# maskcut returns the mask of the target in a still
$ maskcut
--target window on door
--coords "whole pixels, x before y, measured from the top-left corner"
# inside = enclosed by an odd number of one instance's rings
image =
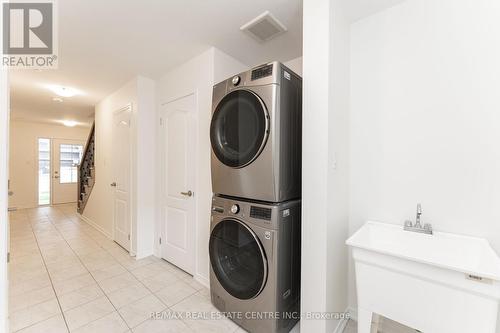
[[[83,153],[83,145],[69,144],[60,144],[60,166],[59,170],[60,176],[59,180],[61,184],[70,183],[76,183],[78,176],[78,170],[77,168],[81,160]]]
[[[51,172],[50,167],[51,163],[50,158],[51,154],[50,149],[51,144],[50,139],[46,138],[40,138],[38,141],[38,205],[46,205],[50,204],[50,188]]]

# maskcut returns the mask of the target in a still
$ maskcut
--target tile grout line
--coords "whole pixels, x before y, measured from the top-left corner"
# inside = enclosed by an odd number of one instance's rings
[[[121,262],[113,256],[113,254],[108,251],[109,250],[103,247],[98,244],[103,250],[114,258],[118,263],[121,266],[130,274],[142,285],[166,307],[163,311],[166,310],[171,310],[171,307],[166,304],[150,289],[139,279],[132,273],[133,269],[129,269],[121,264]],[[174,306],[179,303],[199,292],[199,290],[195,290],[195,292],[183,298],[171,306]],[[150,319],[147,319],[138,324],[131,328],[125,320],[117,309],[117,311],[120,316],[124,320],[126,324],[129,328],[131,330],[136,327]],[[181,318],[180,320],[191,330],[193,329]],[[148,296],[150,295],[147,295],[137,300],[133,302],[135,302]],[[92,272],[88,271],[94,279],[95,280],[94,275],[93,277]],[[185,279],[179,278],[178,278],[181,282]],[[145,264],[144,266],[140,266],[135,269],[146,266]],[[164,259],[160,257],[160,260],[164,261]],[[99,232],[103,233],[98,230],[91,226],[92,227]],[[107,298],[107,296],[103,289],[103,292],[106,296]],[[114,305],[110,300],[110,302],[114,307]],[[86,268],[85,264],[81,263],[85,266]],[[99,285],[97,281],[95,282]]]
[[[172,310],[171,307],[166,304],[146,285],[133,273],[133,270],[155,263],[155,262],[153,262],[136,267],[132,269],[125,266],[122,263],[118,258],[114,256],[110,249],[105,248],[99,241],[95,239],[96,235],[93,234],[84,230],[80,230],[82,234],[92,240],[99,247],[99,251],[102,251],[112,257],[120,267],[124,268],[127,273],[131,274],[136,282],[139,283],[150,293],[130,303],[131,304],[141,300],[149,296],[154,296],[164,307],[162,311]],[[53,220],[54,216],[44,213],[43,215],[54,228],[54,230],[68,246],[81,264],[92,278],[98,287],[111,304],[115,310],[122,319],[129,330],[132,330],[150,319],[150,318],[144,320],[132,327],[130,327],[121,314],[118,309],[111,301],[106,293],[99,284],[93,274],[82,260],[80,256],[71,245],[66,237],[60,229],[61,227]],[[55,290],[48,268],[39,245],[37,236],[34,230],[29,214],[26,214],[30,225],[31,232],[35,238],[38,250],[43,262],[50,281],[68,331],[70,330],[60,304],[58,295]],[[66,225],[78,226],[80,221],[79,218],[76,222],[72,216],[61,210],[60,212],[63,218],[67,219],[67,222],[72,222]],[[194,289],[194,292],[179,300],[171,306],[174,306],[197,294],[202,296],[201,291],[193,287],[190,287]],[[189,275],[183,278],[176,275],[177,280],[186,283],[189,278]],[[81,326],[81,328],[110,314],[110,313],[107,314]],[[188,329],[192,331],[191,326],[181,318],[180,320]],[[96,299],[86,302],[67,310],[68,311],[91,302]],[[99,236],[103,233],[91,226],[92,230],[96,230]],[[157,258],[161,260],[156,263],[163,262],[169,263],[162,258]],[[171,269],[165,268],[166,271],[173,273]],[[37,322],[24,328],[30,327],[39,323]],[[43,320],[46,320],[58,316],[56,315]],[[36,223],[38,221],[32,221]]]
[[[63,311],[53,283],[51,275],[49,271],[39,244],[37,236],[35,232],[34,231],[31,221],[29,221],[31,230],[32,233],[35,238],[36,243],[42,259],[42,261],[47,272],[48,277],[52,287],[54,294],[55,297],[60,310],[68,332],[70,332],[69,327],[67,323],[66,318]],[[46,215],[50,222],[52,224],[50,218]],[[36,324],[35,322],[33,325]]]
[[[68,245],[81,263],[92,277],[103,294],[109,301],[115,309],[118,314],[123,320],[128,328],[131,330],[146,321],[146,320],[133,327],[130,327],[114,304],[110,300],[106,293],[99,284],[99,282],[95,278],[92,273],[81,259],[79,254],[75,252],[64,236],[61,233],[56,225],[52,221],[49,216],[50,223],[53,224],[57,231]],[[126,267],[122,265],[120,261],[113,256],[109,251],[100,244],[96,242],[97,245],[103,250],[117,261],[117,264],[124,268],[126,272],[132,275],[136,281],[142,285],[146,289],[150,292],[150,295],[146,295],[135,301],[134,302],[138,301],[148,296],[152,295],[156,297],[165,307],[165,309],[170,309],[170,307],[157,297],[154,292],[150,289],[139,279]],[[92,238],[92,236],[83,231],[84,234]],[[101,234],[103,233],[91,226],[91,227]],[[70,220],[74,225],[76,223],[70,219]],[[176,304],[180,302],[186,298],[183,298],[182,300],[176,303]],[[84,305],[93,301],[88,302],[81,305]],[[115,277],[122,274],[117,275],[109,278]]]
[[[68,242],[66,238],[62,234],[54,223],[53,223],[51,218],[49,217],[50,224],[51,222],[57,231],[74,254],[78,259],[78,260],[87,271],[103,294],[112,306],[123,321],[129,330],[131,330],[131,329],[116,307],[111,301],[106,293],[99,284],[88,268],[81,259],[80,257],[71,246]],[[92,321],[93,322],[97,320],[101,319],[110,314],[111,313],[108,313]],[[90,321],[89,323],[88,323],[77,328],[77,329],[85,326],[91,323]],[[100,248],[104,249],[105,250],[100,244],[96,242]],[[73,225],[74,224],[76,223],[70,219],[69,219]],[[84,304],[86,304],[92,302],[91,300],[90,302]],[[86,234],[85,232],[82,233]],[[68,329],[69,331],[69,326]],[[64,214],[67,217],[66,215]]]

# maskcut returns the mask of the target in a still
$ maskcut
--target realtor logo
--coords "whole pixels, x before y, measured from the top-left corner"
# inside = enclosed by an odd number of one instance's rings
[[[36,68],[57,68],[57,62],[56,45],[55,3],[51,1],[31,2],[12,2],[3,3],[3,54],[2,65],[10,67],[35,69]]]

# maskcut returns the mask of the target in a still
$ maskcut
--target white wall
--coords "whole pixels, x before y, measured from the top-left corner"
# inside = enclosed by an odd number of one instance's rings
[[[299,58],[292,59],[283,63],[283,64],[292,70],[297,74],[300,76],[302,76],[303,69],[302,71],[303,64],[302,66],[303,58],[301,57],[297,57]]]
[[[351,154],[350,233],[355,232],[368,218],[402,225],[405,219],[414,218],[417,201],[423,204],[423,221],[431,223],[436,230],[486,237],[500,254],[500,102],[498,90],[500,86],[500,46],[498,34],[500,30],[500,2],[493,0],[463,1],[451,0],[408,0],[400,5],[355,23],[352,27],[351,67],[352,83],[351,136]],[[355,304],[354,281],[351,273],[350,303]]]
[[[347,253],[344,243],[347,236],[348,218],[348,101],[349,97],[348,84],[348,23],[343,19],[339,1],[322,0],[311,2],[304,2],[303,61],[303,126],[302,241],[302,278],[301,309],[302,313],[313,312],[328,313],[345,311],[347,307]],[[333,332],[340,322],[336,320],[307,320],[301,319],[300,330],[304,332]]]
[[[155,146],[155,125],[156,113],[154,105],[154,81],[143,77],[137,77],[132,80],[97,104],[95,120],[95,163],[96,181],[84,211],[83,215],[93,225],[111,238],[113,234],[113,188],[108,185],[114,181],[111,157],[113,156],[112,136],[113,124],[113,113],[129,104],[132,104],[131,133],[131,149],[132,159],[131,172],[132,176],[131,193],[131,254],[139,258],[153,254],[153,245],[155,213],[154,207],[155,199],[155,181],[152,175],[156,173]]]
[[[0,224],[0,316],[0,331],[9,332],[8,317],[8,274],[7,263],[8,241],[9,226],[7,209],[8,205],[7,184],[8,175],[9,125],[9,100],[8,73],[6,67],[0,67],[0,220],[5,222]],[[3,5],[0,9],[0,17],[3,17]],[[3,28],[0,24],[0,35],[3,35]]]
[[[134,111],[137,105],[137,80],[134,79],[104,99],[96,105],[95,114],[95,183],[83,213],[83,216],[91,221],[97,228],[110,237],[112,237],[113,231],[113,191],[109,184],[113,182],[112,158],[112,140],[113,118],[113,112],[122,108],[131,103]],[[136,125],[133,117],[131,123],[131,127]]]
[[[198,151],[196,152],[197,168],[195,195],[196,203],[196,217],[197,221],[196,230],[196,260],[194,276],[202,283],[208,284],[209,261],[208,256],[208,242],[209,238],[211,197],[212,196],[210,166],[210,153],[211,149],[209,137],[209,130],[211,114],[212,88],[214,84],[236,73],[246,70],[247,66],[216,49],[212,48],[167,73],[157,82],[157,106],[190,94],[195,93],[197,102],[198,144]],[[156,239],[158,239],[163,221],[159,220],[156,227]],[[155,242],[155,254],[160,255],[158,242]],[[161,216],[160,212],[161,206],[158,201],[157,208],[157,217]],[[158,198],[161,190],[159,182],[156,194]],[[161,179],[160,174],[161,170],[157,170],[157,179]]]
[[[135,190],[137,204],[135,212],[136,225],[135,229],[136,239],[136,254],[138,258],[152,255],[154,251],[155,210],[156,198],[155,194],[156,184],[156,166],[158,161],[156,158],[156,134],[155,130],[157,122],[156,112],[155,85],[155,81],[142,77],[138,77],[137,80],[137,109],[136,138],[137,142],[136,155],[136,192]]]
[[[9,199],[9,207],[26,208],[38,207],[38,139],[42,138],[79,140],[85,142],[91,129],[86,127],[66,127],[62,125],[50,124],[13,120],[10,123],[9,171],[10,189],[14,194]]]

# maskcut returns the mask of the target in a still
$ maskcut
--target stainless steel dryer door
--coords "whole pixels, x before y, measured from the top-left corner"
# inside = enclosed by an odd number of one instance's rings
[[[266,284],[268,267],[266,256],[262,246],[257,236],[247,225],[240,221],[232,218],[227,218],[218,223],[213,229],[210,237],[209,246],[209,252],[210,260],[214,274],[222,287],[230,294],[234,297],[245,300],[258,296]]]
[[[234,90],[225,96],[219,103],[213,113],[210,130],[210,136],[212,149],[218,160],[222,163],[233,168],[240,168],[249,164],[257,158],[265,145],[269,132],[269,115],[265,105],[261,99],[255,93],[242,89]]]

